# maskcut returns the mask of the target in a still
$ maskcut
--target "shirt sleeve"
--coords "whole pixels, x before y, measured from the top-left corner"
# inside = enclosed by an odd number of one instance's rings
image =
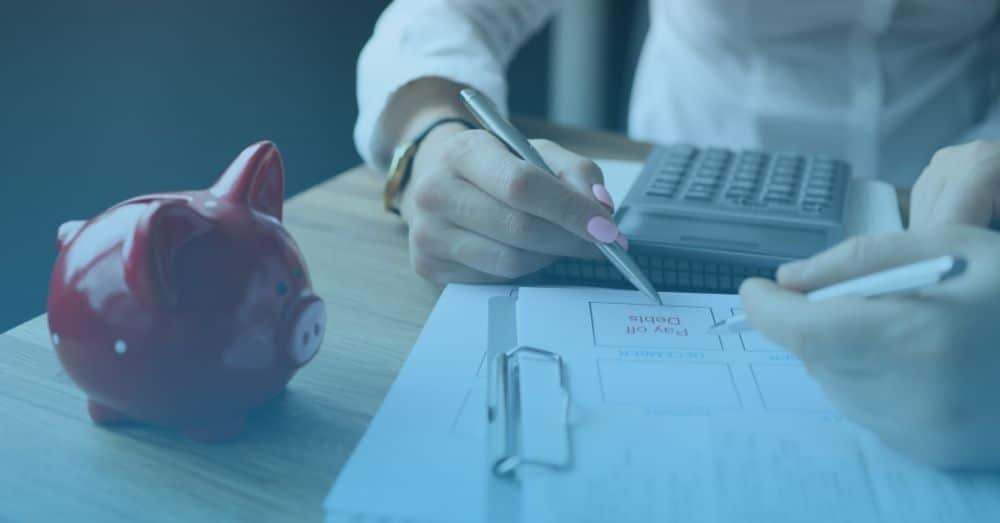
[[[505,70],[518,48],[552,16],[562,0],[395,0],[381,15],[375,26],[374,32],[360,54],[357,69],[357,91],[359,114],[354,131],[355,146],[367,164],[381,171],[385,169],[394,144],[388,143],[383,129],[382,116],[392,96],[402,87],[419,78],[438,77],[476,88],[490,98],[505,114],[507,109]]]
[[[961,139],[956,143],[960,144],[965,143],[981,139],[986,140],[1000,140],[1000,102],[995,102],[990,108],[983,120],[978,123],[962,135]]]

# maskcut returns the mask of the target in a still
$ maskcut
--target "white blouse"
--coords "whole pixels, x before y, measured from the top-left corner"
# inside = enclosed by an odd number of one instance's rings
[[[650,24],[634,81],[629,114],[629,135],[646,141],[827,154],[852,161],[856,175],[878,177],[902,186],[911,185],[937,148],[978,138],[1000,138],[1000,112],[996,106],[1000,75],[1000,0],[650,0]],[[408,82],[433,75],[478,88],[504,108],[506,95],[505,68],[520,45],[560,8],[572,8],[572,1],[548,0],[395,0],[381,16],[358,62],[359,116],[354,133],[358,151],[369,164],[383,169],[392,150],[381,128],[381,116],[392,94]]]

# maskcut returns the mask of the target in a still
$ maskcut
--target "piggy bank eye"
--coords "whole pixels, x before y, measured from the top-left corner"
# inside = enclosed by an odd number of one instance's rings
[[[285,296],[289,292],[289,287],[287,283],[281,280],[276,286],[275,290],[278,296],[281,297]]]

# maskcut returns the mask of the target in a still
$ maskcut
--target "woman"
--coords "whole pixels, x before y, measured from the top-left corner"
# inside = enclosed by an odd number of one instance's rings
[[[1000,198],[1000,145],[973,140],[1000,135],[1000,112],[995,107],[999,0],[859,0],[855,2],[752,0],[650,0],[650,26],[632,89],[629,132],[638,139],[824,154],[849,159],[857,175],[878,177],[908,187],[934,156],[915,189],[909,232],[851,240],[810,260],[781,268],[777,283],[751,279],[740,289],[752,322],[767,335],[797,353],[843,412],[909,454],[946,467],[1000,467],[1000,402],[990,400],[1000,397],[1000,321],[1000,235],[990,230]],[[557,0],[397,0],[384,12],[359,60],[357,148],[370,165],[384,171],[394,149],[407,151],[393,167],[390,199],[408,223],[412,263],[419,274],[439,282],[503,281],[535,271],[561,256],[594,256],[593,241],[627,243],[611,220],[612,203],[596,165],[548,141],[535,143],[562,180],[556,180],[517,159],[487,133],[469,129],[457,93],[462,86],[474,86],[504,107],[504,68],[519,46],[564,3]],[[940,254],[962,255],[969,261],[968,273],[921,296],[872,300],[842,299],[816,304],[806,302],[800,292],[845,278]],[[410,183],[396,184],[405,172]]]
[[[1000,125],[1000,112],[991,108],[999,63],[996,53],[998,0],[861,0],[850,2],[767,0],[650,0],[650,25],[632,89],[629,131],[633,137],[659,143],[675,142],[818,153],[849,159],[857,175],[876,176],[902,186],[910,186],[936,149],[992,135]],[[593,255],[589,241],[619,241],[607,207],[611,205],[599,171],[592,163],[548,142],[539,148],[567,183],[555,184],[508,153],[495,139],[455,121],[432,125],[447,117],[468,117],[456,97],[460,86],[475,86],[503,108],[505,100],[504,68],[521,44],[560,8],[572,9],[575,3],[556,0],[397,0],[385,10],[361,55],[358,68],[359,117],[355,132],[357,148],[368,163],[384,172],[395,147],[427,132],[416,149],[411,182],[401,192],[400,209],[409,226],[413,265],[420,274],[437,281],[496,281],[535,271],[561,255]]]

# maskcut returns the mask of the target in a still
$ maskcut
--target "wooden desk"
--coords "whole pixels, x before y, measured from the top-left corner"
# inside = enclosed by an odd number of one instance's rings
[[[405,229],[398,219],[381,211],[381,179],[363,168],[355,168],[289,200],[285,209],[285,222],[306,257],[317,292],[326,300],[329,317],[325,342],[317,357],[292,380],[285,396],[255,413],[243,437],[223,445],[197,444],[168,431],[136,426],[108,429],[96,428],[87,417],[83,395],[62,371],[52,350],[44,316],[28,322],[0,336],[0,521],[94,520],[99,521],[199,521],[322,520],[322,500],[369,423],[416,338],[441,289],[416,277],[410,270]],[[588,155],[640,159],[649,148],[616,135],[560,129],[533,121],[520,121],[528,135],[549,137]]]
[[[398,219],[381,211],[381,179],[363,168],[355,168],[291,199],[285,209],[285,222],[307,259],[317,292],[326,300],[329,315],[327,336],[317,357],[293,379],[285,396],[255,412],[243,437],[222,446],[194,443],[167,431],[138,426],[104,429],[93,426],[86,414],[83,395],[63,373],[52,351],[44,317],[36,318],[0,336],[0,521],[96,520],[101,521],[199,521],[322,520],[322,500],[374,414],[414,342],[441,289],[414,276],[409,266],[405,229]],[[537,121],[521,120],[519,124],[529,136],[546,136],[586,155],[640,160],[650,147],[612,134],[557,128]]]

